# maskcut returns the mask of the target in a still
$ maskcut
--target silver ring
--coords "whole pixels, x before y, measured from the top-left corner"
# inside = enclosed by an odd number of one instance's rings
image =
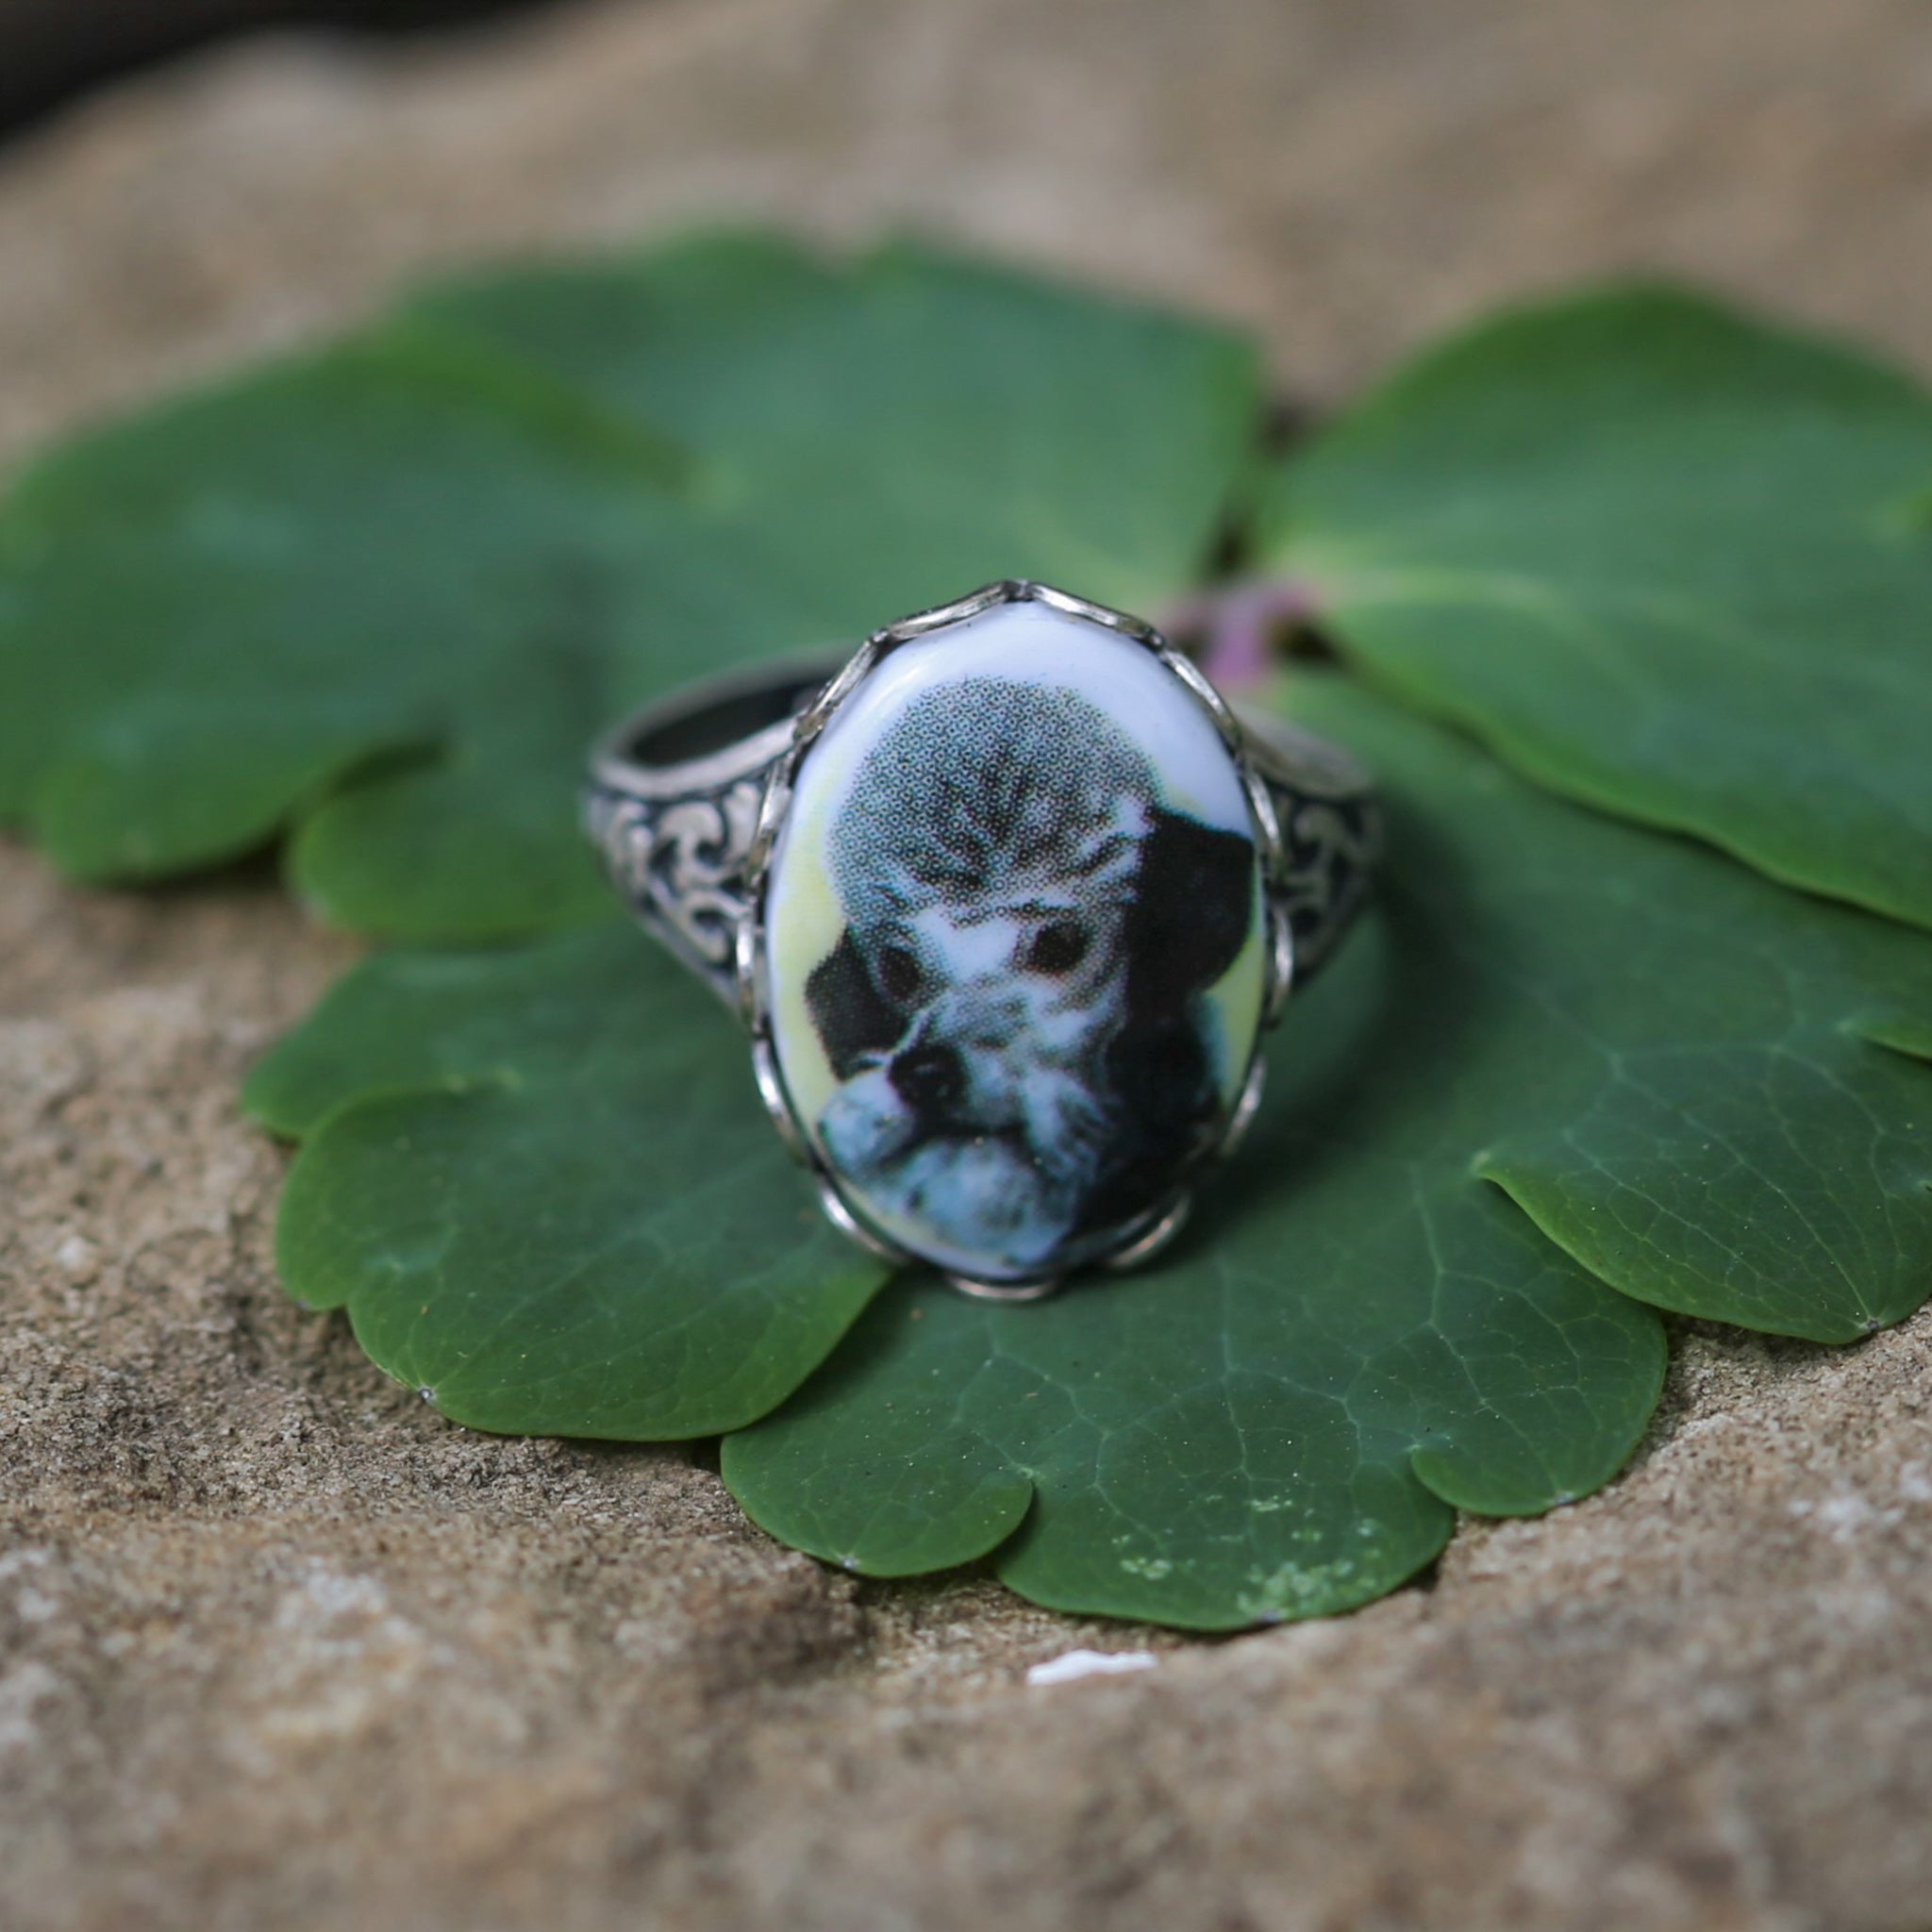
[[[616,885],[645,926],[738,1011],[751,1034],[757,1085],[779,1134],[813,1174],[826,1214],[854,1240],[893,1260],[929,1262],[969,1293],[1031,1300],[1085,1266],[1132,1266],[1177,1232],[1203,1167],[1232,1150],[1259,1104],[1263,1038],[1289,996],[1331,954],[1366,893],[1380,837],[1370,779],[1350,756],[1271,715],[1233,711],[1197,667],[1143,622],[1040,584],[1008,580],[884,627],[843,660],[785,663],[707,682],[638,712],[593,750],[585,821]]]

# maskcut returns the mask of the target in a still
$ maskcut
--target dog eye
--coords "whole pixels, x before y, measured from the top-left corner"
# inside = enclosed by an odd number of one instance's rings
[[[1064,974],[1077,966],[1087,955],[1091,937],[1084,926],[1074,921],[1056,921],[1041,928],[1025,945],[1021,964],[1024,970],[1051,975]]]
[[[898,945],[887,945],[877,954],[875,964],[880,990],[891,999],[901,1004],[909,1001],[919,991],[924,976],[918,960],[908,949]]]

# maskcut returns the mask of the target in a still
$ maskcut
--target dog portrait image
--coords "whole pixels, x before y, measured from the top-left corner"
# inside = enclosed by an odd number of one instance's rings
[[[840,924],[836,941],[806,978],[805,1005],[835,1085],[810,1123],[827,1163],[891,1227],[920,1230],[926,1252],[1014,1279],[1079,1259],[1083,1243],[1158,1202],[1223,1120],[1251,1041],[1225,1039],[1211,994],[1259,929],[1257,846],[1232,792],[1212,824],[1177,805],[1142,740],[1089,692],[1032,677],[974,674],[915,693],[863,748],[823,840]]]

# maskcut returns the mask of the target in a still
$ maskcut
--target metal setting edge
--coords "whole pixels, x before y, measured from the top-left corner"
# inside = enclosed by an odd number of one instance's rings
[[[1237,768],[1255,829],[1269,927],[1269,956],[1261,1018],[1235,1106],[1218,1135],[1191,1157],[1182,1189],[1146,1221],[1136,1221],[1118,1247],[1083,1264],[1119,1273],[1153,1257],[1180,1232],[1191,1210],[1194,1179],[1233,1152],[1258,1105],[1265,1074],[1265,1034],[1281,1017],[1291,985],[1292,939],[1288,920],[1268,892],[1283,863],[1283,841],[1273,800],[1252,758],[1240,719],[1204,673],[1143,620],[1026,579],[1003,579],[959,599],[911,615],[873,634],[792,723],[790,743],[767,774],[754,842],[746,862],[746,908],[733,940],[740,1008],[753,1033],[753,1071],[761,1100],[788,1148],[811,1174],[823,1211],[848,1238],[894,1265],[923,1265],[923,1259],[869,1224],[819,1157],[786,1087],[769,1036],[768,956],[765,914],[770,865],[804,759],[838,712],[894,648],[1010,603],[1037,602],[1127,639],[1148,649],[1208,717]],[[989,1281],[941,1270],[949,1286],[983,1300],[1018,1302],[1043,1299],[1064,1284],[1064,1271],[1030,1279]]]

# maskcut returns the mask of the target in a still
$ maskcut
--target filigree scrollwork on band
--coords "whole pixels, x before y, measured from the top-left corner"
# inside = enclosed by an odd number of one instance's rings
[[[791,731],[783,723],[703,756],[659,767],[616,757],[593,778],[585,799],[586,823],[613,879],[642,922],[728,1003],[736,1005],[737,933],[752,908],[745,874],[768,777],[792,749]],[[1327,957],[1357,910],[1379,856],[1380,818],[1365,775],[1343,754],[1274,717],[1243,719],[1248,753],[1274,803],[1280,845],[1271,856],[1270,895],[1286,912],[1293,935],[1294,980],[1304,983]],[[779,694],[791,698],[795,677],[778,686]]]
[[[594,788],[585,804],[588,827],[613,877],[641,918],[729,1003],[735,996],[735,938],[748,907],[744,872],[767,774],[760,771],[701,792],[657,800]],[[1271,887],[1291,918],[1298,983],[1312,974],[1345,931],[1366,892],[1380,852],[1380,815],[1371,796],[1313,797],[1276,779],[1270,782],[1281,828],[1283,863]]]
[[[1345,798],[1311,798],[1274,784],[1282,838],[1283,864],[1274,889],[1287,910],[1293,934],[1297,983],[1315,971],[1347,928],[1367,891],[1381,851],[1381,815],[1373,798],[1364,793]]]
[[[586,801],[587,828],[602,851],[611,875],[641,919],[728,1000],[733,996],[735,931],[748,908],[744,869],[756,828],[764,779],[761,774],[739,777],[708,794],[691,794],[660,801],[594,789]]]

